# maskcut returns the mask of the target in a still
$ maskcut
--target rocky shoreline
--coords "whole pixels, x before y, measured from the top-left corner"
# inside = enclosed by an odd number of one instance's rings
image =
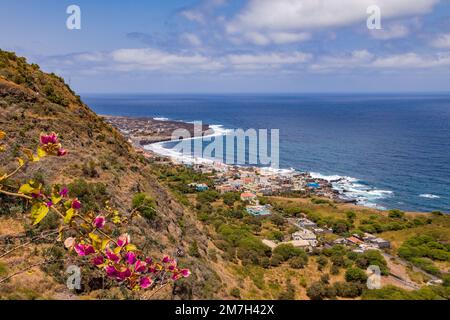
[[[166,161],[175,162],[175,160],[160,154],[155,153],[143,147],[156,143],[168,141],[172,140],[172,133],[178,129],[184,129],[189,131],[194,137],[194,124],[179,121],[163,120],[145,117],[104,116],[105,120],[119,130],[137,150],[147,158],[165,158]],[[313,177],[308,173],[303,173],[295,171],[289,174],[277,172],[276,170],[270,173],[270,176],[264,186],[252,185],[255,192],[263,193],[269,195],[293,195],[314,196],[326,198],[339,203],[346,203],[357,204],[357,200],[348,197],[333,188],[333,181]],[[220,163],[207,163],[203,162],[200,164],[193,164],[193,168],[198,171],[207,172],[221,172],[226,171],[233,176],[237,174],[247,176],[251,175],[260,176],[263,168],[240,166],[225,165]],[[203,125],[202,132],[203,136],[214,134],[213,129],[208,125]],[[220,188],[220,182],[217,187]]]
[[[194,124],[180,121],[164,120],[160,120],[149,117],[135,117],[117,116],[101,115],[105,120],[119,130],[126,138],[130,140],[135,147],[142,147],[154,143],[168,141],[172,140],[172,133],[178,129],[183,129],[189,131],[192,136],[194,136]],[[212,130],[209,125],[204,124],[202,128],[202,134],[207,135],[212,133]]]

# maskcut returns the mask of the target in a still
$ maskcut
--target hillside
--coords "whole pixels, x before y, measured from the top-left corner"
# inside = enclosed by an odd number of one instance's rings
[[[0,51],[0,129],[7,134],[7,152],[0,154],[1,171],[7,172],[14,167],[21,147],[35,147],[42,132],[56,132],[69,153],[65,158],[49,158],[28,168],[11,183],[17,186],[31,177],[48,185],[58,183],[70,186],[77,196],[92,208],[101,208],[106,200],[110,200],[111,205],[121,210],[130,210],[133,195],[141,191],[156,200],[157,217],[151,220],[139,217],[134,219],[130,232],[134,242],[157,256],[166,253],[171,254],[179,249],[185,252],[192,241],[205,245],[209,242],[197,228],[189,213],[160,185],[151,172],[149,164],[142,156],[137,155],[119,133],[88,108],[63,80],[55,75],[42,72],[37,65],[29,65],[24,58],[17,57],[12,53]],[[0,243],[4,251],[16,244],[27,242],[30,234],[34,234],[27,213],[27,203],[0,195]],[[30,291],[32,296],[38,297],[42,294],[49,298],[55,297],[53,288],[65,291],[58,276],[64,274],[63,268],[54,274],[50,272],[45,282],[31,273],[13,279],[6,285],[0,285],[0,296],[17,295],[28,298],[18,293]],[[208,278],[215,279],[214,273],[207,260],[199,261],[185,254],[180,260],[193,269],[193,277],[173,294],[169,291],[162,293],[164,298],[204,298],[201,287]],[[10,274],[27,266],[32,261],[39,261],[52,240],[29,246],[0,261],[0,273]],[[50,214],[40,229],[51,229],[54,223]],[[89,290],[81,293],[95,297],[109,297],[107,292],[92,294]]]

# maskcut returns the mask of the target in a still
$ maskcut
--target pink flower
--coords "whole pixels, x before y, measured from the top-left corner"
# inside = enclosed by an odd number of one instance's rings
[[[175,270],[175,266],[174,265],[170,265],[168,268],[169,271],[174,271]]]
[[[65,187],[59,192],[60,196],[64,197],[64,198],[68,196],[68,191],[67,187]]]
[[[149,266],[152,262],[152,258],[148,257],[145,259],[145,261]]]
[[[90,245],[76,244],[74,247],[74,249],[80,257],[81,256],[87,256],[91,254],[95,253],[95,249],[91,246]]]
[[[58,140],[56,133],[52,132],[54,133],[52,133],[48,135],[41,135],[40,139],[41,145],[56,144],[57,144]]]
[[[143,277],[140,281],[140,285],[142,289],[146,289],[150,287],[153,283],[153,281],[148,277]]]
[[[92,263],[96,266],[102,265],[104,263],[104,259],[103,256],[96,256],[98,257],[94,257],[92,261]]]
[[[112,277],[116,277],[118,273],[117,269],[115,267],[111,266],[106,266],[106,268],[105,268],[107,276]]]
[[[149,274],[150,273],[156,274],[157,272],[157,271],[155,267],[149,267],[148,270]]]
[[[183,276],[179,273],[174,273],[172,276],[172,280],[175,281],[181,278]]]
[[[137,259],[135,254],[132,252],[128,252],[125,256],[126,261],[127,259],[128,264],[132,265],[136,263]]]
[[[98,215],[100,216],[98,216],[94,219],[93,224],[96,228],[101,229],[103,228],[106,222],[106,220],[104,216]]]
[[[50,208],[53,206],[53,202],[52,201],[48,201],[47,203],[46,201],[46,205],[49,209]]]
[[[106,255],[108,259],[109,260],[115,263],[118,263],[120,261],[120,257],[114,253],[110,251],[108,251],[107,250]]]
[[[57,152],[57,156],[59,157],[66,156],[68,152],[63,148],[59,148]]]
[[[75,199],[73,200],[71,205],[72,209],[77,210],[79,210],[81,208],[81,204],[79,200],[77,199]]]
[[[181,275],[185,278],[189,277],[191,274],[190,270],[188,269],[181,269],[180,272]]]
[[[138,260],[135,265],[135,272],[142,273],[146,271],[147,269],[147,264],[144,262],[140,260]]]
[[[162,260],[163,263],[169,263],[171,261],[170,258],[171,257],[165,256]]]
[[[123,247],[129,244],[130,242],[130,236],[126,233],[124,234],[122,234],[118,239],[117,243],[119,247]]]
[[[130,269],[126,268],[126,269],[118,273],[117,278],[119,281],[123,281],[131,276],[132,273],[131,273]]]
[[[32,198],[36,199],[44,197],[43,196],[41,192],[42,191],[37,192],[39,193],[33,193],[31,194]]]

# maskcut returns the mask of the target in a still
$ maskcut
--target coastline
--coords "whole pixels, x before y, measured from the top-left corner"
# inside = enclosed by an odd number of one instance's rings
[[[193,136],[193,124],[181,121],[175,121],[163,118],[117,116],[102,115],[108,123],[114,126],[122,133],[138,152],[150,159],[157,159],[176,164],[189,165],[199,171],[224,171],[224,167],[228,171],[233,170],[244,175],[259,175],[270,176],[269,180],[281,187],[264,194],[279,195],[283,194],[288,195],[313,196],[334,201],[338,203],[346,203],[372,209],[385,210],[389,209],[379,206],[375,201],[379,198],[387,197],[393,192],[386,190],[380,190],[360,184],[359,180],[345,176],[326,176],[319,173],[298,171],[294,169],[278,169],[250,166],[227,165],[210,159],[196,158],[190,158],[163,147],[164,143],[172,141],[171,136],[172,132],[177,129],[187,129]],[[202,136],[224,136],[227,131],[216,125],[203,125]],[[290,185],[283,185],[283,179],[290,179],[295,182]]]

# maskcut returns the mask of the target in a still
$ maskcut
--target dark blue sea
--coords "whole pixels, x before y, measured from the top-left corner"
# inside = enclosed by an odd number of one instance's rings
[[[344,182],[336,188],[344,188],[363,204],[387,209],[396,208],[411,211],[437,211],[450,212],[450,95],[429,94],[419,95],[381,95],[92,95],[84,96],[83,100],[99,114],[158,117],[172,120],[193,121],[201,120],[205,123],[231,128],[280,129],[280,166],[310,172],[330,180],[342,177]]]

